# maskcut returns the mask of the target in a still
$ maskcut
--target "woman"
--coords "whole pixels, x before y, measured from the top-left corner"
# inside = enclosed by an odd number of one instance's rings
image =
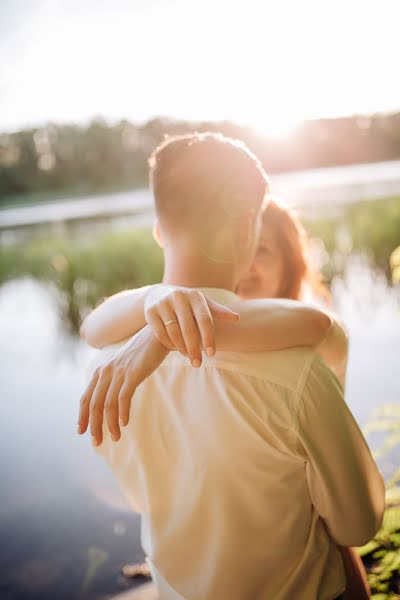
[[[259,245],[249,273],[240,282],[236,292],[242,299],[263,298],[286,298],[296,300],[311,299],[326,307],[331,304],[331,297],[328,288],[323,284],[321,273],[312,267],[310,253],[310,241],[303,227],[293,211],[276,201],[270,200],[263,214],[263,227],[261,233]],[[322,349],[323,357],[337,376],[344,388],[348,349],[348,341],[342,325],[335,318],[333,330],[325,343],[326,349]]]
[[[321,275],[311,268],[307,236],[303,227],[291,211],[272,199],[263,213],[263,224],[259,245],[250,271],[239,283],[235,293],[247,303],[239,303],[234,307],[240,315],[240,321],[236,324],[215,322],[216,345],[222,349],[242,351],[266,351],[304,345],[313,346],[334,371],[344,387],[348,344],[346,333],[335,317],[330,327],[315,318],[316,314],[327,315],[327,310],[318,310],[297,302],[308,293],[326,302],[330,301],[329,291],[321,282]],[[179,322],[182,314],[190,309],[196,321],[196,315],[189,298],[183,306],[184,296],[189,294],[189,289],[179,288],[179,298],[174,286],[148,286],[137,290],[129,290],[112,296],[95,309],[84,321],[81,328],[81,335],[92,346],[99,347],[118,342],[134,334],[148,322],[161,342],[171,349],[177,349],[190,357],[194,366],[201,362],[201,336],[198,331],[196,340],[191,339],[191,334],[182,330],[179,340],[171,337],[170,330],[164,324],[166,315],[174,314]],[[353,600],[369,598],[368,586],[362,562],[353,548],[339,547],[343,558],[348,583],[345,597]],[[270,298],[267,308],[263,301],[262,316],[256,302],[259,298]],[[218,312],[212,301],[207,301],[211,312],[218,319]]]
[[[269,351],[299,346],[313,346],[344,384],[348,342],[344,328],[328,310],[298,302],[307,292],[324,301],[329,301],[329,292],[321,282],[321,275],[313,270],[310,263],[308,240],[303,228],[292,212],[274,200],[270,200],[263,214],[263,224],[259,246],[249,274],[239,283],[236,292],[240,298],[251,302],[240,302],[231,308],[240,314],[240,321],[233,325],[215,320],[215,332],[218,348],[226,350],[249,351]],[[132,290],[125,290],[108,298],[87,316],[81,325],[80,334],[91,346],[98,348],[124,340],[138,331],[148,322],[161,342],[171,348],[176,346],[169,337],[171,330],[159,328],[157,317],[163,317],[167,303],[179,314],[180,307],[174,298],[176,287],[172,286],[154,285]],[[213,302],[207,301],[217,320],[220,316]],[[193,357],[186,344],[180,344],[179,350]],[[188,288],[179,288],[180,295],[189,295]],[[260,297],[264,299],[261,310],[257,301]],[[156,229],[153,234],[158,242],[158,237]],[[197,353],[196,358],[201,359],[201,353]]]

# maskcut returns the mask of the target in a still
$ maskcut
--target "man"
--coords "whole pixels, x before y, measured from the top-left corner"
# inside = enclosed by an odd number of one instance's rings
[[[204,358],[202,367],[194,370],[187,358],[160,345],[147,326],[96,372],[82,400],[80,418],[81,433],[86,430],[90,415],[92,434],[103,439],[97,450],[109,464],[132,507],[142,514],[142,542],[161,599],[222,600],[330,600],[340,598],[347,584],[338,546],[360,546],[371,539],[380,525],[384,509],[384,484],[367,445],[344,399],[338,381],[322,360],[310,349],[300,348],[276,352],[245,354],[222,352]],[[261,210],[268,183],[260,163],[243,144],[210,133],[176,137],[163,143],[151,157],[151,179],[165,261],[164,283],[199,289],[216,301],[228,305],[238,299],[232,290],[251,264],[257,243]],[[115,423],[109,414],[117,408],[124,426],[120,432],[111,427],[114,443],[99,417],[105,410],[108,422]],[[180,322],[168,314],[159,327],[179,330]],[[130,416],[130,400],[137,384],[143,382],[135,392]]]

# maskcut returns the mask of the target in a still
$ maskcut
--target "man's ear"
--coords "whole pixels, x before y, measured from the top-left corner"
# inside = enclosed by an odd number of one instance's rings
[[[155,219],[152,232],[153,232],[153,237],[156,242],[160,247],[161,248],[163,248],[163,243],[162,241],[160,228],[159,223],[157,219]]]

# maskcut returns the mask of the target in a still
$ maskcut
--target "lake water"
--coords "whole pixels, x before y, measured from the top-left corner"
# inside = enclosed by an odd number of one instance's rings
[[[30,279],[10,281],[0,288],[0,344],[2,401],[0,411],[2,434],[0,442],[0,599],[5,600],[48,600],[101,599],[133,586],[132,582],[123,577],[120,570],[123,565],[143,559],[139,539],[139,520],[126,507],[107,467],[92,449],[88,435],[78,436],[76,432],[79,399],[85,383],[85,369],[93,353],[80,340],[67,334],[58,316],[56,298],[51,288]],[[336,308],[349,329],[351,340],[346,399],[358,423],[363,426],[375,408],[385,403],[399,404],[400,398],[399,356],[400,352],[399,294],[388,288],[384,279],[375,278],[362,261],[355,258],[349,262],[345,278],[334,282],[333,291]],[[385,476],[391,472],[393,459],[386,459],[379,462]]]
[[[131,585],[120,573],[121,565],[143,559],[138,536],[138,518],[127,510],[107,468],[93,451],[87,436],[81,437],[75,433],[79,398],[83,388],[86,364],[89,357],[88,349],[78,340],[67,335],[58,319],[55,299],[47,289],[31,280],[13,281],[0,288],[1,370],[1,388],[2,392],[1,415],[0,467],[1,479],[0,504],[0,599],[73,600],[77,598],[101,598]]]

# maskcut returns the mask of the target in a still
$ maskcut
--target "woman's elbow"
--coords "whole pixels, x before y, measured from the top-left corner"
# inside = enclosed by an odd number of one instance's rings
[[[90,346],[98,349],[102,348],[105,344],[103,340],[97,335],[95,331],[91,331],[84,320],[80,327],[79,332],[80,338],[86,342]]]
[[[327,335],[329,331],[332,326],[333,321],[331,317],[327,313],[317,310],[313,312],[312,325],[313,341],[315,345],[317,345],[322,342]]]

